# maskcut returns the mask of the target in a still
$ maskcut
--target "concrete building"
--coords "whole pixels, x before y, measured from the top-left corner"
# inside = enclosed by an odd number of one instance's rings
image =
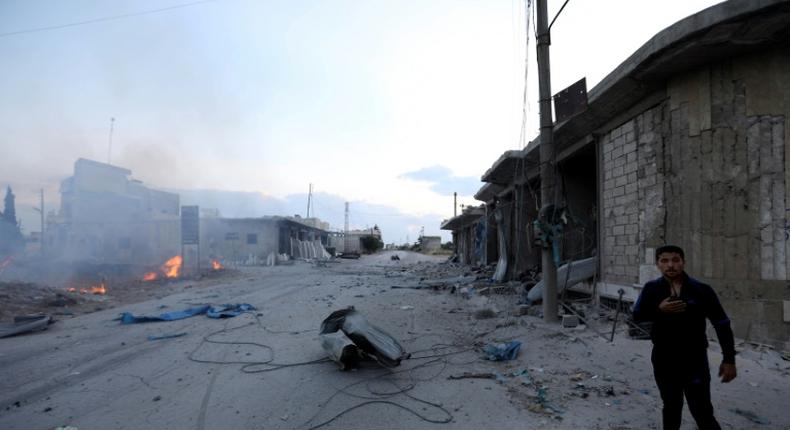
[[[787,154],[790,143],[790,2],[774,0],[730,0],[707,9],[674,24],[653,37],[588,93],[586,108],[554,125],[555,162],[559,175],[556,223],[564,228],[558,259],[564,261],[598,255],[595,295],[613,298],[622,287],[631,301],[637,297],[644,282],[659,275],[654,266],[654,248],[669,242],[686,248],[688,272],[715,287],[733,319],[736,335],[788,348],[790,340],[790,293],[786,288],[790,266],[790,209],[790,158]],[[489,212],[500,210],[498,247],[508,255],[498,260],[508,265],[507,277],[513,279],[528,266],[540,264],[539,250],[529,243],[537,235],[532,225],[541,206],[537,139],[521,151],[507,151],[482,178],[503,190],[481,194]]]
[[[201,259],[217,259],[225,264],[238,265],[250,265],[273,264],[272,258],[283,254],[291,258],[304,258],[308,259],[327,258],[324,248],[328,243],[329,233],[302,223],[293,218],[277,217],[263,217],[259,218],[208,218],[200,220],[200,243]]]
[[[58,214],[49,218],[46,236],[47,254],[51,258],[70,261],[87,261],[101,263],[150,265],[159,263],[180,252],[179,195],[149,188],[139,181],[132,179],[130,170],[86,159],[78,159],[74,166],[74,175],[61,182],[61,204]]]
[[[422,251],[427,252],[435,252],[441,250],[441,236],[422,236],[420,239],[420,244]]]
[[[441,229],[451,231],[455,255],[458,257],[458,261],[464,264],[477,265],[485,265],[485,239],[486,235],[485,230],[485,218],[486,213],[484,207],[478,207],[470,206],[463,209],[460,214],[448,220],[445,220],[441,225]]]
[[[330,246],[334,248],[337,253],[364,254],[363,238],[369,238],[381,240],[381,232],[377,225],[372,228],[366,229],[349,230],[348,232],[334,234],[330,236]]]

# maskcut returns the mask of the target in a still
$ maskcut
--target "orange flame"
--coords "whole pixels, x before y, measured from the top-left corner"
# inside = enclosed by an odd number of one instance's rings
[[[89,293],[93,294],[102,295],[106,294],[106,287],[104,283],[103,282],[96,286],[91,286],[88,290]]]
[[[211,263],[212,269],[215,270],[219,270],[223,269],[223,268],[222,264],[218,261],[216,260],[212,260]]]
[[[80,294],[89,294],[104,295],[107,291],[105,283],[103,281],[98,285],[92,286],[89,288],[80,288],[79,291]],[[77,288],[72,287],[67,289],[68,292],[75,293],[78,291]]]
[[[153,281],[157,279],[158,277],[158,275],[154,272],[149,272],[145,273],[142,279],[142,281],[147,282]]]
[[[161,269],[167,278],[175,278],[179,277],[183,260],[181,256],[178,255],[171,258],[165,262]]]

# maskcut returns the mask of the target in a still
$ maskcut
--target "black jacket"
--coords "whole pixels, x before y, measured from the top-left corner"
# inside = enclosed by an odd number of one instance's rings
[[[661,312],[658,307],[661,302],[672,294],[669,282],[663,277],[646,283],[633,309],[633,317],[636,322],[652,322],[651,339],[655,348],[666,351],[673,350],[680,352],[697,348],[707,348],[708,344],[706,332],[706,318],[711,322],[715,330],[722,350],[724,363],[735,363],[734,339],[729,319],[712,288],[708,285],[695,280],[684,273],[684,280],[680,296],[687,306],[685,312],[670,314]]]

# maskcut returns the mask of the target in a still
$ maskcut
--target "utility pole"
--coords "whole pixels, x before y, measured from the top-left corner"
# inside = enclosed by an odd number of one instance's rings
[[[34,210],[40,213],[40,239],[39,237],[40,245],[40,252],[43,257],[45,249],[44,239],[45,227],[45,220],[44,197],[44,192],[43,187],[40,191],[40,207],[33,207]]]
[[[306,218],[310,218],[310,212],[312,193],[313,185],[311,182],[309,185],[309,190],[307,206],[307,211]]]
[[[115,118],[111,116],[110,121],[110,127],[108,143],[108,159],[107,164],[111,164],[111,159],[112,141],[114,128],[114,124]]]
[[[44,238],[45,230],[45,219],[44,196],[44,192],[43,187],[40,191],[40,206],[32,208],[40,213],[40,235],[39,239],[40,243],[40,252],[42,256],[45,254],[45,242]]]
[[[344,248],[343,253],[349,252],[348,248],[350,243],[349,238],[349,202],[345,202],[345,212],[344,235]]]
[[[540,168],[542,215],[541,222],[548,226],[550,230],[554,232],[552,224],[554,221],[549,206],[555,204],[555,185],[556,181],[555,158],[555,149],[553,145],[553,124],[551,98],[550,63],[549,51],[550,43],[550,33],[548,19],[547,0],[537,0],[537,61],[539,82],[540,134]],[[548,234],[542,245],[543,312],[545,322],[555,323],[559,320],[557,304],[557,270],[554,259],[552,241],[557,239]]]
[[[457,215],[457,192],[454,192],[454,217],[458,216]]]

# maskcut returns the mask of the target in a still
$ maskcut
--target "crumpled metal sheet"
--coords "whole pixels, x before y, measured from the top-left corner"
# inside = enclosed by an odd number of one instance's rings
[[[339,363],[343,369],[355,367],[359,358],[372,358],[387,367],[394,367],[399,365],[402,360],[406,359],[410,356],[394,337],[368,322],[363,315],[352,307],[332,312],[321,324],[320,335],[323,347],[331,358]],[[348,339],[357,349],[357,355],[344,338]],[[337,335],[338,332],[342,332],[344,336]]]

